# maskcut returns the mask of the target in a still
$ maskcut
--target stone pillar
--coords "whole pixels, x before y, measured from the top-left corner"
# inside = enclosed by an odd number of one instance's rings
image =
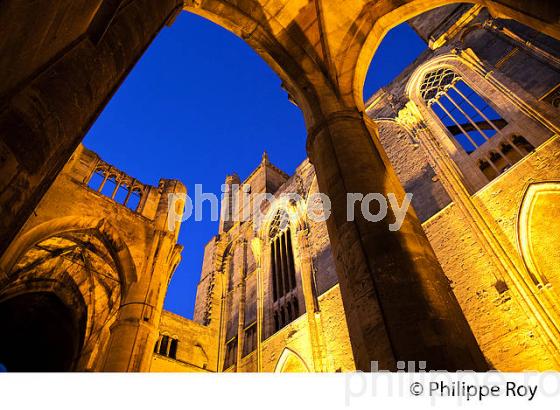
[[[102,370],[105,372],[145,372],[149,370],[154,347],[158,339],[157,327],[153,322],[152,317],[153,309],[145,303],[139,302],[123,305],[119,311],[117,319],[110,329],[110,341],[108,347],[107,356]]]
[[[25,79],[13,91],[0,97],[0,216],[0,253],[4,251],[31,213],[100,113],[132,68],[161,29],[181,9],[183,2],[179,0],[133,0],[114,10],[103,9],[106,28],[102,25],[93,31],[85,24],[82,33],[71,44]],[[33,33],[35,21],[41,21],[40,15],[28,19],[28,32]],[[32,5],[28,13],[41,13],[41,9]],[[58,6],[49,4],[50,9],[57,7],[70,7],[62,3]],[[35,53],[28,53],[31,62]],[[4,45],[8,50],[12,44]]]
[[[169,180],[162,180],[159,185],[162,191],[155,220],[155,230],[143,270],[138,276],[138,280],[128,289],[123,290],[124,297],[116,321],[111,327],[111,334],[103,371],[110,372],[144,372],[149,371],[155,346],[159,337],[159,327],[166,291],[175,267],[179,263],[182,247],[176,244],[179,233],[180,219],[186,198],[186,189],[179,181]]]
[[[257,295],[257,316],[256,320],[257,332],[257,343],[256,347],[257,361],[257,372],[262,373],[262,342],[264,339],[263,335],[264,325],[264,297],[263,274],[262,267],[263,265],[262,260],[263,256],[262,249],[263,243],[260,238],[256,237],[251,240],[251,248],[256,265]]]
[[[320,190],[330,197],[333,213],[327,221],[357,369],[367,371],[371,370],[371,361],[378,361],[381,369],[395,370],[397,361],[427,362],[427,369],[450,370],[487,370],[487,364],[473,335],[413,209],[409,207],[400,230],[391,233],[388,226],[396,220],[393,210],[389,205],[387,217],[378,222],[369,222],[362,214],[359,203],[355,207],[355,221],[349,221],[347,209],[347,193],[380,193],[386,197],[391,193],[395,194],[400,205],[403,201],[404,192],[378,140],[375,124],[355,108],[327,114],[308,131],[308,152],[315,167]],[[373,200],[370,211],[375,214],[378,210],[373,207],[378,203]]]

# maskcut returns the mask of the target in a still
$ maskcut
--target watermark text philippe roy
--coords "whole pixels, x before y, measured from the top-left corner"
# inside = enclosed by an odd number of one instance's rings
[[[250,185],[223,185],[220,195],[204,191],[201,184],[196,184],[193,196],[182,194],[170,194],[168,199],[169,209],[168,227],[170,231],[174,230],[177,224],[193,218],[197,223],[209,217],[209,221],[253,222],[255,229],[259,229],[263,222],[275,215],[270,213],[273,205],[278,204],[290,210],[289,217],[296,217],[303,214],[310,222],[325,222],[332,216],[332,202],[328,195],[319,192],[306,195],[293,192],[287,192],[276,195],[266,192],[259,192],[253,193]],[[382,194],[378,193],[348,193],[346,199],[346,215],[347,221],[351,222],[360,217],[370,222],[385,222],[390,231],[398,231],[401,227],[411,204],[413,195],[408,193],[399,197],[393,193]]]

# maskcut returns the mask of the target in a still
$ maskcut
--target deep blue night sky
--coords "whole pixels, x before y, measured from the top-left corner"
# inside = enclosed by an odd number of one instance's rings
[[[193,194],[195,184],[202,184],[204,191],[218,194],[226,175],[236,171],[244,180],[259,163],[263,151],[267,150],[273,163],[290,174],[305,158],[305,128],[301,111],[287,100],[287,95],[280,87],[281,81],[262,59],[239,38],[212,23],[192,14],[182,13],[174,25],[161,33],[132,72],[98,119],[84,141],[85,146],[97,152],[103,159],[143,182],[157,186],[160,178],[180,179]],[[203,222],[187,221],[182,225],[180,243],[184,245],[183,260],[176,272],[168,292],[165,308],[188,318],[192,317],[197,283],[200,275],[204,245],[217,233],[218,225],[207,217]],[[373,61],[363,90],[366,99],[380,87],[387,84],[420,54],[427,47],[409,26],[401,25],[387,35]]]

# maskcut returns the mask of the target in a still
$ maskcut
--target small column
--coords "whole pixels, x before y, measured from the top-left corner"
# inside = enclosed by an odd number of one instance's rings
[[[494,163],[491,158],[491,155],[487,155],[489,156],[484,156],[484,158],[490,165],[496,173],[498,177],[501,173],[499,169],[498,169]]]
[[[305,224],[301,223],[297,232],[298,247],[301,265],[301,275],[303,292],[307,317],[309,326],[310,340],[312,351],[315,372],[321,372],[326,371],[323,361],[323,345],[321,342],[321,332],[319,328],[318,320],[320,320],[320,313],[318,303],[314,289],[313,279],[312,262],[309,253],[308,234],[308,230]]]
[[[242,260],[242,264],[241,281],[239,289],[240,293],[239,307],[238,326],[238,338],[237,361],[237,369],[239,369],[241,362],[243,358],[243,354],[245,339],[245,315],[246,293],[246,285],[247,263],[247,242],[243,238],[240,243],[243,255]]]
[[[256,349],[257,359],[257,371],[258,373],[262,372],[262,345],[264,321],[264,296],[263,275],[263,271],[262,269],[264,256],[262,251],[263,241],[257,237],[252,239],[251,244],[251,248],[256,265],[257,293],[257,321],[256,325],[257,333]]]

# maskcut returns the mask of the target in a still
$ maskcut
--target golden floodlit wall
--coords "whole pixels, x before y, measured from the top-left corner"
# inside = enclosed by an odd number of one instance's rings
[[[0,301],[9,301],[21,295],[49,292],[71,307],[77,317],[74,331],[81,345],[64,368],[46,369],[52,371],[145,371],[149,370],[168,281],[180,260],[181,246],[176,245],[179,226],[173,231],[167,230],[168,194],[185,193],[185,188],[179,181],[161,180],[159,187],[144,185],[103,161],[94,153],[80,145],[0,261],[1,272],[6,272],[0,278]],[[126,196],[116,197],[119,185],[127,192],[139,191],[139,201],[132,210],[118,202]],[[89,184],[95,174],[100,177],[99,181],[107,186],[109,180],[115,181],[114,189],[102,192],[102,186],[94,188]],[[18,320],[26,320],[25,310],[21,310]]]
[[[424,224],[429,239],[452,285],[455,294],[487,359],[493,368],[504,371],[549,370],[558,368],[554,353],[536,325],[533,315],[520,305],[519,295],[511,288],[513,284],[505,284],[498,274],[495,266],[455,205],[451,204]],[[560,177],[560,167],[552,165],[559,163],[560,149],[558,138],[554,137],[499,178],[488,185],[475,195],[476,204],[490,214],[496,222],[496,234],[503,237],[508,247],[507,252],[514,256],[519,265],[523,265],[519,245],[521,241],[519,224],[525,195],[530,184],[540,181],[558,181]],[[553,212],[546,215],[552,224],[535,226],[531,234],[534,240],[557,244],[557,239],[550,228],[554,223]],[[540,258],[547,266],[546,274],[557,280],[559,265],[552,263],[559,256],[553,252]],[[556,310],[558,297],[553,285],[536,285],[533,292],[550,295],[555,300]],[[552,207],[557,203],[557,198],[547,200]]]
[[[432,47],[390,84],[375,94],[366,105],[368,115],[376,121],[381,142],[406,191],[414,194],[412,202],[463,311],[484,354],[490,368],[506,371],[558,369],[558,299],[557,290],[559,253],[555,234],[559,172],[557,110],[549,97],[559,79],[551,52],[558,44],[512,22],[495,20],[481,6],[445,6],[410,22]],[[224,235],[243,231],[245,243],[258,241],[261,255],[271,251],[256,233],[231,225],[208,245],[196,306],[195,321],[202,321],[203,312],[212,311],[212,322],[221,321],[224,334],[217,345],[223,350],[218,361],[218,371],[225,360],[227,345],[241,347],[242,332],[236,331],[241,317],[248,315],[254,320],[254,281],[260,269],[263,304],[263,341],[258,351],[229,362],[224,371],[349,371],[355,369],[343,305],[332,257],[323,255],[331,246],[324,226],[305,235],[311,255],[313,275],[317,283],[329,283],[320,291],[319,305],[311,316],[307,312],[278,332],[270,332],[271,320],[266,313],[270,303],[270,259],[264,259],[263,266],[250,268],[245,289],[253,289],[247,294],[236,294],[237,285],[224,294],[225,305],[216,297],[208,300],[209,278],[221,286],[227,286],[227,274],[215,274],[216,257],[221,258],[235,247]],[[421,74],[442,68],[453,69],[503,116],[508,123],[484,148],[484,152],[467,153],[411,92]],[[263,163],[245,182],[261,181],[258,189],[268,189],[278,198],[282,192],[317,192],[313,167],[305,161],[292,177],[278,177],[278,172],[269,173]],[[529,143],[524,151],[515,146],[516,156],[503,158],[498,162],[501,174],[491,181],[477,166],[512,142],[512,135],[523,135]],[[305,277],[305,254],[300,248],[299,235],[292,235],[299,276]],[[240,260],[233,256],[229,262],[235,284],[243,277],[239,268]],[[369,315],[382,323],[378,308],[369,304]],[[524,67],[531,65],[535,75],[523,75]],[[531,38],[545,49],[540,49],[521,38]],[[276,211],[284,206],[279,201],[269,208]],[[378,360],[391,360],[381,353]],[[229,181],[241,182],[238,176]]]
[[[504,371],[560,369],[559,244],[560,189],[559,42],[533,29],[558,35],[558,22],[543,23],[556,5],[524,1],[513,15],[532,28],[504,18],[513,14],[509,1],[488,2],[490,11],[478,4],[448,5],[416,17],[410,22],[430,48],[392,82],[362,104],[362,86],[370,59],[388,28],[446,1],[387,2],[388,8],[368,9],[369,2],[355,2],[342,14],[334,2],[324,2],[322,17],[315,8],[268,2],[252,16],[232,5],[228,19],[214,13],[222,10],[219,1],[193,2],[140,0],[120,9],[98,11],[93,5],[81,9],[79,20],[57,7],[47,10],[45,23],[69,20],[67,33],[54,24],[52,33],[18,47],[22,21],[35,22],[32,6],[17,5],[6,29],[6,43],[16,51],[0,87],[8,97],[0,127],[9,138],[2,141],[4,188],[1,200],[6,216],[1,222],[3,255],[0,260],[0,304],[49,306],[45,316],[54,329],[55,318],[65,316],[64,333],[48,332],[47,352],[58,358],[56,371],[246,372],[328,372],[365,370],[372,358],[395,369],[393,345],[398,344],[402,356],[416,353],[415,340],[388,339],[402,325],[419,339],[426,355],[435,346],[456,349],[477,348],[461,315],[440,306],[456,306],[445,285],[425,299],[420,291],[409,293],[415,307],[438,312],[440,322],[420,328],[397,315],[401,292],[375,288],[380,266],[396,276],[388,279],[402,292],[420,276],[440,285],[446,281],[436,264],[394,264],[397,257],[409,262],[420,256],[435,260],[424,238],[417,249],[401,252],[400,245],[390,249],[389,263],[375,265],[383,256],[373,242],[355,246],[379,235],[382,225],[350,224],[342,218],[330,219],[328,228],[342,234],[329,236],[326,224],[309,222],[303,213],[305,199],[319,191],[318,181],[337,203],[334,209],[341,215],[346,183],[364,193],[368,187],[399,189],[390,162],[406,191],[414,194],[413,211],[407,217],[414,234],[381,234],[407,247],[423,236],[416,217],[420,220],[462,310],[490,367]],[[308,148],[315,167],[306,159],[291,177],[272,164],[265,153],[258,167],[245,181],[255,193],[271,193],[276,199],[261,210],[269,217],[263,226],[222,220],[218,233],[206,246],[193,321],[163,311],[164,296],[183,249],[176,243],[180,226],[168,230],[169,194],[186,194],[180,181],[162,179],[157,187],[142,184],[81,146],[74,150],[87,128],[162,26],[171,22],[182,8],[208,17],[242,35],[280,73],[291,99],[301,105],[310,136]],[[460,80],[499,114],[499,119],[468,125],[496,130],[496,136],[469,153],[456,139],[463,124],[445,125],[431,107]],[[480,365],[475,349],[472,360],[443,350],[433,354],[451,368]],[[295,25],[308,28],[299,45],[283,34]],[[421,92],[427,78],[444,79],[430,99]],[[13,346],[22,356],[47,357],[45,352]],[[330,62],[317,64],[307,51],[333,56]],[[281,194],[296,192],[302,201],[283,201]],[[269,26],[269,11],[279,7],[279,19]],[[242,180],[235,174],[225,178],[230,188]],[[230,196],[225,196],[223,208],[233,216]],[[112,191],[103,191],[110,180],[116,185]],[[371,180],[360,180],[359,166]],[[94,177],[102,178],[98,187],[90,185]],[[347,27],[358,27],[358,34],[345,31]],[[442,330],[438,339],[427,333]],[[285,215],[290,223],[278,228]],[[128,200],[140,199],[133,208]]]
[[[558,368],[554,353],[535,325],[532,314],[521,306],[518,295],[510,290],[507,284],[497,277],[493,263],[455,204],[451,203],[426,221],[423,226],[451,284],[455,294],[491,367],[502,371],[547,370]],[[519,263],[523,264],[520,251],[519,222],[531,181],[552,181],[560,179],[560,167],[551,165],[559,162],[560,146],[557,137],[553,137],[497,179],[481,190],[473,197],[479,207],[488,211],[498,222],[496,235],[504,235],[510,245],[508,252],[518,255]],[[339,287],[337,284],[319,296],[321,340],[323,371],[351,371],[355,370]],[[265,340],[262,345],[262,365],[260,372],[289,371],[313,371],[313,358],[307,318],[303,315],[286,327]],[[559,257],[553,252],[539,264],[554,268],[547,271],[548,285],[541,290],[552,294],[553,285],[558,279],[558,265],[547,261]],[[532,216],[538,220],[531,227],[532,242],[545,238],[554,249],[554,238],[547,226],[537,225],[542,215]],[[224,370],[243,372],[254,372],[258,371],[256,351],[243,358],[239,365]],[[186,343],[191,343],[188,331],[205,334],[191,322],[179,321],[177,329],[182,329]],[[189,371],[186,367],[158,364],[161,358],[156,357],[151,370]],[[550,206],[542,208],[547,212],[557,203],[546,198]],[[559,193],[547,185],[547,196]],[[316,235],[313,240],[319,242],[324,241],[325,235]],[[217,346],[215,342],[206,339],[209,346]],[[169,323],[161,327],[168,331]],[[322,278],[319,270],[316,277]]]

